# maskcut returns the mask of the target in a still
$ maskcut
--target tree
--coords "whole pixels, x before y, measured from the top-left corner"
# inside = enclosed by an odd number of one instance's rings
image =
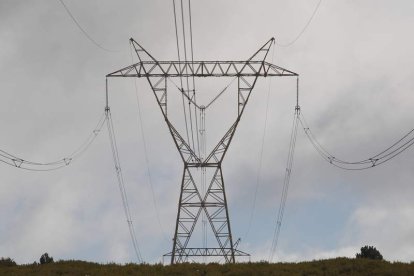
[[[53,257],[51,257],[47,254],[49,253],[44,253],[40,258],[40,264],[54,263],[52,262],[54,262]]]
[[[17,265],[15,261],[12,259],[8,257],[6,258],[1,257],[0,262],[0,267],[3,266],[8,267],[15,266]]]
[[[371,246],[363,246],[365,247],[361,247],[361,253],[357,253],[356,256],[356,258],[364,258],[378,260],[383,260],[383,256],[381,254],[375,247]]]

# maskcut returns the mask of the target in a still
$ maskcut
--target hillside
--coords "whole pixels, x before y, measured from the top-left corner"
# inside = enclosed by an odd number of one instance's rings
[[[278,263],[274,264],[262,263],[251,263],[229,264],[224,265],[216,264],[181,264],[172,266],[168,265],[164,266],[160,264],[153,265],[143,264],[139,265],[133,264],[120,265],[114,264],[100,264],[81,261],[59,261],[54,263],[42,265],[35,264],[6,267],[0,267],[0,275],[213,275],[322,275],[414,275],[414,263],[392,263],[385,261],[379,261],[364,259],[335,258],[335,259],[296,263]]]

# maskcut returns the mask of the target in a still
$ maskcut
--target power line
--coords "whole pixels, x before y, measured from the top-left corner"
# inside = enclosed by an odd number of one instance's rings
[[[185,32],[185,22],[184,15],[183,2],[184,1],[180,0],[181,6],[181,17],[183,40],[184,54],[185,64],[188,61],[187,56],[186,35]],[[190,124],[191,130],[192,148],[195,152],[194,135],[193,124],[191,107],[191,103],[192,102],[188,101],[188,105]],[[190,95],[189,77],[187,76],[186,77],[187,90],[187,94]],[[188,66],[185,66],[186,76],[188,73]]]
[[[188,0],[189,12],[189,19],[190,33],[191,53],[191,59],[192,69],[194,72],[194,53],[193,40],[192,21],[191,2],[191,0]],[[197,146],[198,148],[198,155],[200,155],[200,148],[199,129],[198,123],[197,108],[196,110],[197,105],[195,105],[194,108],[195,117],[196,125]],[[193,96],[195,103],[196,101],[196,92],[195,81],[195,77],[193,74],[192,78],[193,86]]]
[[[289,42],[284,44],[282,43],[275,42],[275,44],[281,47],[288,47],[292,45],[302,36],[309,26],[313,19],[316,13],[317,12],[322,1],[323,0],[319,0],[319,1],[316,6],[311,16],[303,28],[293,40]]]
[[[233,83],[237,78],[238,77],[234,77],[218,94],[205,106],[205,110],[206,109],[212,105],[216,100],[222,96]]]
[[[23,159],[0,149],[0,162],[20,169],[32,171],[50,171],[59,169],[69,165],[73,162],[72,161],[78,158],[86,152],[93,143],[100,132],[106,120],[105,112],[100,118],[97,124],[91,133],[86,140],[69,155],[63,158],[54,161],[46,162],[35,162]]]
[[[180,49],[179,42],[178,29],[177,24],[177,20],[175,0],[173,0],[173,7],[174,19],[175,31],[177,48],[177,52],[179,64],[180,78],[180,82],[181,86],[180,89],[182,93],[183,94],[184,94],[183,83],[181,73],[182,72],[181,65]],[[190,144],[189,134],[188,129],[187,115],[184,98],[184,95],[182,95],[182,101],[184,116],[186,132],[187,140],[188,144]]]
[[[298,106],[296,106],[291,135],[289,147],[289,151],[284,179],[282,192],[278,210],[275,228],[271,247],[269,257],[269,262],[272,262],[278,243],[281,227],[285,209],[288,192],[292,170],[293,164],[293,160],[296,142],[298,125],[300,110]]]
[[[200,157],[203,161],[206,157],[206,128],[205,124],[206,122],[205,111],[205,107],[201,108],[200,109],[200,134],[201,148]],[[207,241],[208,243],[207,234],[207,224],[206,213],[202,211],[202,243],[204,248],[207,248]],[[202,190],[202,194],[205,195],[206,191],[206,167],[201,167],[201,174],[200,179]],[[206,256],[204,256],[202,261],[206,262]]]
[[[74,16],[66,5],[63,0],[59,0],[59,1],[62,5],[72,20],[85,36],[89,41],[90,41],[96,46],[102,50],[109,52],[121,52],[118,50],[112,50],[104,47],[89,35],[87,31],[81,26]]]
[[[138,65],[132,65],[107,75],[107,77],[145,77],[153,91],[177,149],[184,164],[178,207],[172,251],[164,255],[171,257],[171,263],[183,262],[194,256],[221,256],[229,263],[235,263],[235,257],[250,255],[235,248],[231,232],[230,221],[222,171],[222,162],[233,138],[252,91],[259,77],[266,76],[297,76],[297,74],[266,62],[273,38],[268,41],[249,59],[245,61],[238,61],[196,62],[202,64],[201,75],[195,72],[186,73],[184,68],[177,70],[177,61],[157,61],[153,57],[151,62],[142,61],[138,70]],[[214,148],[206,158],[196,156],[192,149],[185,143],[183,138],[176,129],[165,113],[167,84],[158,86],[153,84],[153,79],[158,84],[172,77],[197,76],[204,76],[204,70],[208,71],[208,76],[216,77],[229,76],[238,77],[237,115],[234,122],[222,137],[218,143],[214,144]],[[195,228],[200,220],[200,215],[203,210],[208,220],[209,225],[219,247],[206,247],[205,238],[203,234],[203,247],[193,247],[192,235],[202,232]],[[208,169],[209,182],[201,181],[201,190],[200,184],[194,176],[194,171],[201,169],[203,174],[203,167]],[[200,106],[201,129],[203,133],[201,145],[205,144],[204,130],[205,126],[204,106]],[[209,68],[219,66],[220,72],[212,74]],[[189,66],[190,61],[178,61],[183,66]],[[223,64],[227,64],[230,71],[223,71]],[[168,65],[173,68],[174,72],[162,67]],[[139,50],[150,54],[140,46]],[[175,23],[178,18],[175,12]],[[182,89],[180,96],[184,97]],[[207,190],[205,184],[209,184]],[[184,93],[189,94],[188,90]]]
[[[245,235],[246,236],[249,234],[251,227],[255,211],[257,196],[258,190],[260,185],[263,156],[265,142],[266,132],[268,117],[269,104],[270,100],[271,82],[272,79],[269,79],[269,83],[268,88],[266,102],[265,118],[262,136],[261,147],[259,156],[259,160],[257,172],[256,182],[254,195],[253,202],[248,225]],[[274,47],[272,50],[272,62],[271,62],[273,65],[274,57]]]
[[[138,262],[142,263],[143,261],[137,240],[135,230],[134,230],[132,218],[129,206],[127,194],[125,186],[124,179],[121,167],[120,161],[113,124],[111,113],[109,107],[107,107],[106,110],[107,125],[111,146],[113,160],[114,162],[117,179],[121,195],[124,211],[128,225],[129,231],[133,245],[134,249]]]
[[[153,203],[155,210],[159,226],[162,233],[166,239],[167,240],[168,240],[161,222],[158,206],[153,185],[151,172],[150,170],[148,154],[146,140],[145,135],[142,118],[141,107],[139,97],[138,89],[135,77],[134,80],[134,84],[137,106],[138,114],[137,112],[138,122],[140,126],[141,133],[141,137],[143,142],[144,154],[147,170],[148,181],[150,185],[152,196]],[[134,60],[133,62],[132,48],[130,48],[131,61],[133,64]]]
[[[186,94],[184,92],[176,83],[177,82],[174,82],[173,78],[169,77],[166,79],[169,81],[175,86],[182,96],[184,96],[187,100],[191,101],[192,104],[199,109],[200,109],[200,105],[199,107],[198,104]]]
[[[377,154],[369,158],[358,161],[346,161],[336,157],[327,151],[318,141],[307,124],[302,113],[299,119],[302,126],[307,137],[312,145],[324,160],[328,162],[332,165],[341,169],[348,170],[363,170],[372,168],[382,164],[394,158],[409,148],[414,144],[414,129],[411,130],[396,142],[384,150]]]

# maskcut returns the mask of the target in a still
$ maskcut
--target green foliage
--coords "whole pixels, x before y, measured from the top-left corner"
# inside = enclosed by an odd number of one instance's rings
[[[122,265],[113,263],[109,264],[100,264],[89,262],[72,260],[68,261],[59,261],[45,265],[20,265],[12,267],[0,267],[0,275],[13,275],[17,276],[24,275],[121,275],[169,276],[171,275],[190,276],[198,276],[202,275],[211,276],[217,276],[221,275],[230,276],[247,275],[245,276],[276,275],[280,276],[301,275],[378,275],[414,275],[414,264],[404,263],[392,263],[385,261],[378,262],[377,260],[359,258],[359,259],[338,258],[334,259],[295,263],[267,263],[263,262],[253,263],[219,264],[215,263],[207,264],[188,263],[171,265],[153,264],[128,264]]]
[[[0,258],[0,267],[10,267],[15,266],[17,265],[15,261],[12,259],[8,257],[9,258],[2,258],[4,257]]]
[[[383,260],[383,256],[380,253],[375,247],[371,246],[365,246],[361,248],[361,253],[357,253],[356,256],[356,258],[364,258],[376,260]]]
[[[49,253],[44,253],[40,258],[40,264],[47,264],[52,263],[54,262],[53,257],[51,257],[47,254]]]

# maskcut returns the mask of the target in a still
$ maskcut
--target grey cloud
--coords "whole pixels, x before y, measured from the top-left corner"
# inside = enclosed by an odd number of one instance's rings
[[[88,41],[72,22],[58,1],[1,1],[0,6],[0,80],[2,92],[0,124],[2,128],[1,148],[28,159],[45,160],[60,158],[78,146],[89,134],[104,108],[104,76],[131,63],[127,40],[132,36],[160,60],[176,59],[172,5],[163,1],[125,1],[115,3],[104,1],[65,1],[81,24],[102,45],[122,52],[110,53],[101,50]],[[412,128],[413,40],[409,37],[413,7],[412,1],[368,1],[362,2],[324,1],[310,27],[291,48],[275,48],[274,63],[300,73],[300,103],[310,126],[321,143],[337,155],[352,159],[366,158],[385,148]],[[364,172],[343,172],[324,163],[300,132],[298,139],[291,185],[278,253],[280,260],[304,260],[342,255],[352,256],[365,241],[377,246],[389,260],[413,261],[412,210],[412,149],[383,166]],[[83,157],[61,171],[37,174],[3,166],[0,200],[0,251],[21,263],[32,262],[47,250],[54,258],[80,258],[88,260],[126,262],[134,260],[112,164],[107,133],[103,131],[96,143]],[[132,80],[110,79],[110,102],[136,230],[145,261],[158,262],[162,254],[170,250],[177,205],[182,165],[146,81],[137,80],[155,195],[166,238],[158,225],[147,175]],[[263,258],[271,240],[287,154],[287,149],[295,99],[295,80],[272,79],[270,106],[257,205],[250,235],[244,237],[256,182],[268,82],[260,80],[226,158],[223,170],[228,192],[234,233],[243,237],[241,249],[253,253],[257,260]],[[253,4],[249,1],[224,1],[192,2],[195,59],[245,59],[273,35],[283,44],[295,36],[306,21],[317,1],[268,1]],[[211,146],[225,126],[213,127],[213,121],[223,114],[213,113],[209,117]],[[326,231],[333,232],[327,242],[319,242]],[[220,105],[232,104],[230,93]],[[210,93],[208,84],[200,85],[205,94]],[[385,215],[367,224],[366,218]],[[179,111],[174,115],[178,122],[182,115]],[[371,236],[373,229],[384,229]],[[315,218],[310,224],[306,216]],[[231,111],[222,113],[229,117]],[[216,91],[220,86],[209,88]]]

